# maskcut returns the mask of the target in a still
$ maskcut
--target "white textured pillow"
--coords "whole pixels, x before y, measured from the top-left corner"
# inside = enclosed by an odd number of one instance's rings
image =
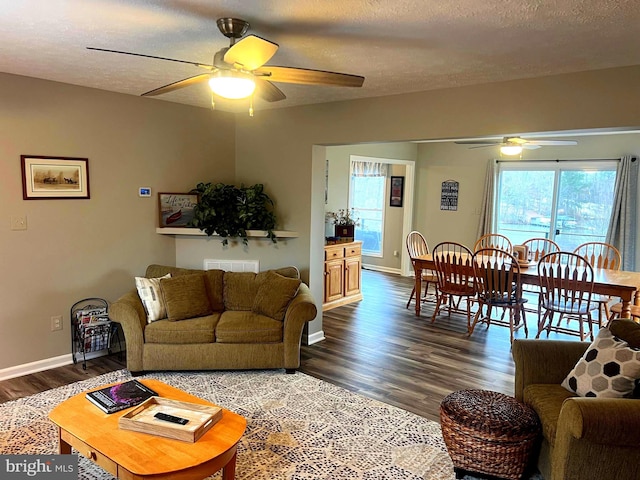
[[[606,327],[599,331],[597,336],[574,368],[565,379],[562,384],[564,388],[583,397],[621,398],[632,396],[636,382],[640,377],[640,349],[630,347],[628,343],[614,336]]]
[[[135,282],[138,293],[147,314],[147,322],[150,323],[154,321],[166,318],[167,314],[165,303],[160,287],[160,280],[162,279],[171,278],[171,274],[167,273],[166,275],[157,278],[135,277]]]

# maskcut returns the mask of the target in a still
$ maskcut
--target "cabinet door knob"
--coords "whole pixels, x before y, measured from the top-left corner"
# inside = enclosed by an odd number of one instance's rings
[[[95,461],[97,458],[97,456],[95,452],[91,450],[89,450],[87,454],[87,458],[93,461]]]

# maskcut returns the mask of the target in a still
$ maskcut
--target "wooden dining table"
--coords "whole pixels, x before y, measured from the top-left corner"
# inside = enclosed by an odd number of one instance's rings
[[[631,318],[630,309],[631,304],[640,305],[640,295],[635,295],[635,291],[640,291],[640,272],[594,268],[594,293],[614,297],[620,297],[622,304],[621,318]],[[431,254],[427,254],[412,258],[415,274],[415,292],[422,292],[422,270],[436,270],[435,262]],[[527,266],[521,266],[521,281],[525,284],[540,286],[536,262]],[[421,307],[421,301],[416,301],[415,315],[420,317]]]

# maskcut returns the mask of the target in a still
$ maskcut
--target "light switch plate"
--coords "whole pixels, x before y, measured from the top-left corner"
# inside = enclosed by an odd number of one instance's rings
[[[12,216],[10,220],[11,230],[26,230],[27,228],[27,220],[26,216]]]

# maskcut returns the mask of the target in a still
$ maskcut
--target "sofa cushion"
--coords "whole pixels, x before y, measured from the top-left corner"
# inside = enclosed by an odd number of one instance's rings
[[[165,302],[160,287],[160,281],[171,277],[170,272],[165,275],[153,278],[139,277],[135,277],[135,283],[138,294],[146,312],[147,316],[147,322],[150,323],[167,317]]]
[[[614,336],[626,342],[631,348],[640,348],[640,324],[630,319],[617,319],[610,322],[607,327]]]
[[[553,446],[555,441],[557,423],[564,400],[577,396],[561,386],[556,384],[532,384],[525,387],[523,394],[523,399],[524,403],[532,407],[540,419],[544,438]]]
[[[215,331],[216,342],[221,343],[273,343],[282,342],[283,338],[283,322],[267,317],[247,311],[225,311],[217,324]]]
[[[207,316],[196,318],[182,320],[178,322],[166,320],[162,320],[154,322],[146,326],[144,331],[145,343],[164,344],[186,344],[211,343],[215,341],[215,328],[220,318],[221,313],[214,313]]]
[[[613,335],[609,329],[602,328],[583,356],[562,383],[563,387],[584,397],[622,398],[632,396],[636,382],[640,377],[640,349],[631,347],[624,341]]]
[[[258,289],[252,308],[252,312],[270,317],[276,320],[283,320],[288,306],[291,301],[296,295],[301,282],[298,278],[288,278],[272,271],[265,275],[264,280]]]
[[[167,312],[167,317],[169,321],[175,321],[209,315],[212,311],[205,282],[205,275],[202,273],[167,278],[160,281],[160,286],[163,294]]]
[[[220,312],[224,310],[223,281],[225,271],[217,269],[211,269],[204,272],[207,289],[212,310]]]
[[[240,311],[249,311],[251,310],[260,284],[256,280],[256,274],[251,272],[224,272],[224,282],[223,293],[225,310]]]

